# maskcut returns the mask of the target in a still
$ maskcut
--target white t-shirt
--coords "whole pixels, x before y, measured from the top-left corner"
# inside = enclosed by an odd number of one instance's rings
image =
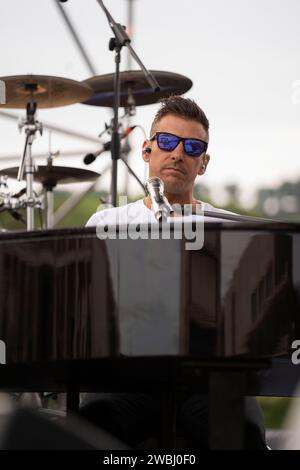
[[[137,201],[123,206],[101,210],[93,214],[87,222],[86,226],[108,225],[125,225],[133,223],[147,224],[157,223],[153,211],[145,205],[143,199]],[[238,215],[223,209],[216,208],[210,204],[202,202],[200,207],[204,211],[216,212],[216,217],[207,217],[206,221],[210,222],[221,221],[228,221],[217,217],[219,212],[220,213],[231,215]],[[197,215],[191,215],[189,216],[185,216],[185,221],[187,217],[190,220],[196,220]],[[182,221],[183,217],[172,217],[168,219],[176,222],[176,218]]]
[[[125,226],[125,227],[150,224],[151,228],[158,225],[153,212],[144,203],[142,198],[136,202],[115,208],[104,209],[94,214],[87,222],[87,226],[96,226],[99,239],[103,234],[106,244],[113,289],[118,307],[118,316],[120,332],[120,351],[126,355],[172,355],[180,352],[181,298],[182,281],[181,272],[181,254],[182,250],[181,239],[169,238],[158,244],[149,244],[147,240],[143,240],[138,237],[131,240],[132,234],[125,240],[107,236],[106,232],[100,232],[105,227]],[[201,229],[194,232],[195,240],[186,243],[186,249],[201,249],[203,245],[203,223]],[[209,204],[203,202],[200,209],[217,213],[215,217],[205,217],[205,221],[225,221],[218,218],[218,214],[223,213],[233,214],[227,211],[215,208]],[[196,222],[204,220],[201,214],[182,217],[178,216],[170,217],[167,221],[182,223],[183,221]]]

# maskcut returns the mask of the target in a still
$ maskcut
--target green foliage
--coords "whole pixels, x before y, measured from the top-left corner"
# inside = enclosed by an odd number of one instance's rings
[[[76,207],[70,211],[67,215],[55,228],[69,227],[73,227],[84,226],[87,221],[92,214],[95,213],[98,207],[101,203],[99,198],[99,194],[94,192],[87,195],[82,199]],[[66,193],[57,193],[56,202],[56,206],[59,207],[70,195]]]
[[[259,403],[260,403],[264,417],[265,427],[269,429],[277,429],[282,427],[285,418],[288,410],[292,403],[293,399],[284,397],[257,397]]]

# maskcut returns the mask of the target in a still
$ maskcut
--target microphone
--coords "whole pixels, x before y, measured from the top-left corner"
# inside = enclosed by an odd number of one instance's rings
[[[158,177],[154,176],[155,177],[149,177],[146,182],[145,186],[148,194],[151,200],[152,206],[156,220],[159,222],[163,220],[165,221],[172,211],[174,212],[172,207],[164,195],[164,185],[162,180]]]
[[[12,194],[13,199],[14,198],[19,198],[26,193],[26,188],[21,189],[19,192]]]
[[[99,155],[106,151],[110,150],[111,146],[111,142],[110,141],[101,145],[101,148],[97,151],[93,153],[88,154],[84,157],[83,162],[87,165],[91,164]],[[121,140],[125,139],[135,128],[137,126],[132,126],[125,129],[125,130],[121,136]]]
[[[96,152],[85,155],[84,160],[83,160],[86,165],[88,165],[92,163],[100,154],[110,149],[110,142],[106,142],[105,144],[102,144],[101,149]]]

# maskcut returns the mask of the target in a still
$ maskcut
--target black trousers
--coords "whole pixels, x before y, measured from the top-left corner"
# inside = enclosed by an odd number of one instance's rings
[[[134,448],[146,439],[159,436],[160,432],[161,419],[159,398],[152,394],[106,393],[96,394],[88,392],[81,403],[80,415],[113,435]],[[191,443],[191,447],[198,449],[209,449],[208,434],[209,425],[208,408],[208,396],[195,394],[194,395],[178,397],[177,406],[177,413],[176,417],[178,433],[183,436]],[[245,431],[245,449],[266,449],[265,438],[265,432],[262,414],[259,405],[254,397],[245,397],[245,416],[246,420]]]

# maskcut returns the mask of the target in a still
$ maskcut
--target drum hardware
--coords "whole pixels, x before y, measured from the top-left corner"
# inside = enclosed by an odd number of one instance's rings
[[[0,212],[8,211],[12,217],[18,221],[21,221],[26,227],[26,222],[23,218],[19,211],[19,210],[26,209],[28,205],[27,197],[23,197],[26,193],[26,187],[22,189],[16,193],[12,193],[8,191],[8,186],[7,182],[8,176],[7,174],[0,174],[0,187],[3,186],[6,191],[0,191]],[[35,206],[39,209],[42,209],[43,205],[42,199],[36,196]]]
[[[53,228],[53,189],[59,184],[65,184],[83,182],[94,181],[101,175],[96,172],[84,169],[59,166],[53,165],[53,154],[50,154],[47,160],[47,165],[42,166],[37,166],[33,174],[34,181],[41,183],[46,194],[46,228]],[[16,178],[18,173],[18,167],[12,167],[0,171],[0,177],[4,176],[12,178]],[[15,204],[15,208],[25,208],[28,204],[27,198],[19,201],[19,206],[15,200],[10,203],[6,200],[6,205],[0,206],[1,211],[1,207],[8,210],[12,207],[8,204]],[[40,209],[44,207],[42,200],[35,196],[35,201],[36,207]]]
[[[0,212],[8,211],[13,218],[24,223],[25,227],[27,225],[25,221],[19,211],[23,209],[27,209],[29,203],[26,197],[22,197],[26,192],[26,188],[25,188],[15,194],[0,192]],[[43,206],[43,202],[42,198],[35,197],[35,208],[42,210]]]
[[[21,198],[22,195],[26,192],[26,188],[16,195],[8,193],[4,193],[0,192],[0,211],[9,210],[17,210],[26,209],[28,205],[28,201],[26,197],[25,198]],[[39,208],[43,208],[43,203],[42,198],[36,197],[35,207]]]
[[[106,151],[110,150],[111,148],[111,141],[108,141],[104,143],[100,142],[100,149],[95,152],[85,155],[83,162],[87,165],[91,164],[97,157]],[[137,127],[136,125],[128,127],[125,130],[120,122],[119,125],[119,129],[123,130],[119,133],[120,137],[120,141],[124,139],[124,140],[128,138],[129,134]],[[112,133],[113,129],[113,125],[112,121],[109,125],[105,123],[105,129],[98,135],[103,137],[104,133],[108,133],[110,136]],[[123,147],[121,145],[120,152],[122,152],[123,151]]]
[[[131,86],[128,86],[128,94],[127,101],[125,109],[125,113],[128,117],[129,118],[136,115],[136,101],[132,92]]]
[[[143,190],[146,196],[145,186],[144,185],[129,165],[127,161],[127,157],[131,150],[131,146],[127,140],[127,138],[132,131],[138,126],[136,125],[128,127],[124,129],[120,121],[119,125],[119,129],[123,129],[120,135],[120,139],[126,139],[124,144],[121,145],[120,150],[120,154],[119,158],[123,161],[129,172],[136,180]],[[97,151],[93,153],[86,154],[83,160],[83,162],[87,165],[91,164],[96,158],[104,152],[110,150],[111,142],[109,141],[101,145],[101,148]],[[109,125],[105,123],[105,129],[98,135],[102,136],[106,133],[111,134],[113,130],[113,119]],[[122,119],[127,116],[127,111],[122,118]],[[102,203],[106,203],[111,201],[101,201]]]
[[[147,194],[145,188],[145,186],[132,169],[129,165],[127,161],[126,155],[128,155],[131,150],[130,144],[126,141],[122,148],[121,155],[120,153],[120,158],[123,162],[127,168],[130,174],[133,176],[140,186],[145,194],[146,196]]]
[[[58,77],[31,75],[20,76],[0,77],[6,88],[6,103],[0,105],[0,107],[15,108],[26,108],[26,118],[21,119],[19,126],[20,131],[24,128],[26,137],[24,149],[17,175],[19,182],[23,177],[23,173],[25,173],[26,185],[26,198],[22,199],[22,204],[26,206],[27,218],[27,230],[34,230],[34,208],[41,208],[41,201],[34,195],[33,186],[35,168],[32,153],[32,145],[38,131],[42,136],[43,125],[36,119],[37,108],[49,108],[63,106],[76,103],[86,99],[92,94],[92,90],[89,85],[72,80]],[[47,227],[51,226],[53,215],[53,187],[57,184],[57,179],[54,184],[45,186],[47,194]],[[11,210],[12,201],[9,198],[2,207]]]

